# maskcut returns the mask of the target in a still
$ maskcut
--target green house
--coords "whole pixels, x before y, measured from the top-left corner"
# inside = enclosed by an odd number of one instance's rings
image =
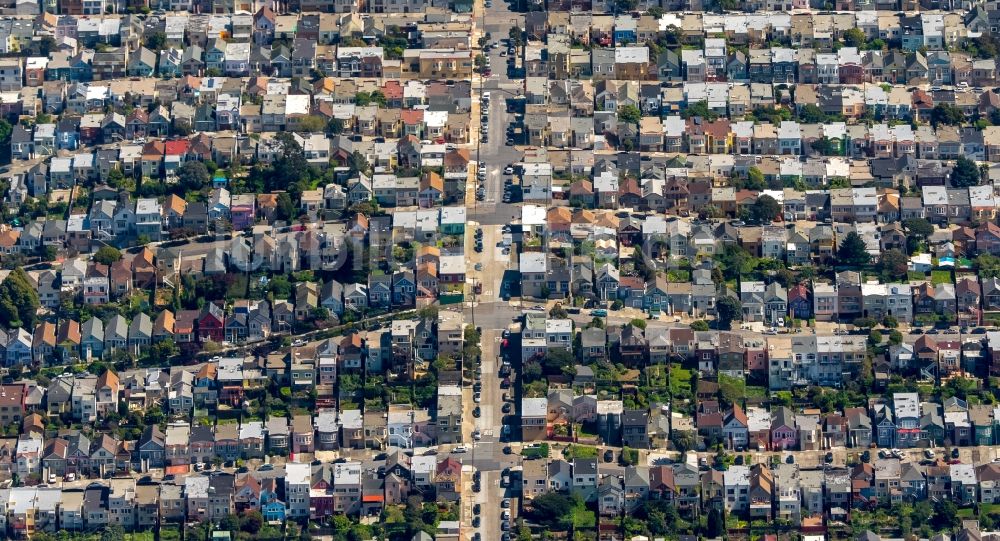
[[[463,206],[451,206],[441,208],[440,215],[440,232],[446,235],[464,235],[465,231],[465,224],[467,220],[466,208]]]

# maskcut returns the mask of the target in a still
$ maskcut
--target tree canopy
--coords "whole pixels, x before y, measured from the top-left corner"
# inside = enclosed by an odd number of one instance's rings
[[[975,162],[964,157],[959,157],[951,173],[951,185],[957,188],[961,188],[978,185],[981,180],[981,173],[979,168]]]
[[[38,294],[25,272],[22,268],[16,268],[0,285],[0,324],[7,328],[24,327],[30,329],[34,326],[37,311],[40,305]]]
[[[203,162],[195,160],[191,160],[186,162],[177,169],[177,175],[179,184],[187,191],[197,191],[202,189],[211,179],[207,167]]]
[[[837,253],[839,261],[844,264],[850,266],[865,266],[871,261],[871,257],[863,240],[855,231],[850,231],[845,237],[841,243]]]
[[[769,224],[782,214],[782,206],[772,197],[768,195],[760,195],[752,207],[751,214],[754,220],[762,224]]]
[[[104,265],[110,265],[120,260],[122,257],[120,250],[111,246],[103,246],[94,254],[94,261]]]
[[[719,330],[730,330],[732,321],[742,318],[742,306],[740,301],[736,297],[729,295],[725,295],[718,299],[716,308],[717,310],[717,318]]]
[[[641,119],[641,111],[635,105],[629,104],[620,108],[618,112],[618,117],[619,121],[631,124],[638,124]]]

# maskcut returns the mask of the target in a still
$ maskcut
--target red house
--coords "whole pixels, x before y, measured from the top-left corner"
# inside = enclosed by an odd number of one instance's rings
[[[198,336],[201,341],[212,340],[210,341],[221,342],[224,340],[224,314],[222,309],[214,303],[207,303],[204,307],[198,319]]]
[[[334,510],[334,499],[332,477],[332,466],[324,464],[319,470],[314,472],[312,477],[313,481],[311,486],[309,504],[311,511],[311,518],[317,519],[332,515]]]

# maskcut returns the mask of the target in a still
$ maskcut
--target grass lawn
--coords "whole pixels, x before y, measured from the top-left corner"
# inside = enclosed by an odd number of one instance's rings
[[[922,281],[926,279],[926,275],[924,273],[915,271],[907,271],[907,279],[911,281]]]
[[[591,529],[596,527],[596,516],[594,512],[586,508],[585,503],[581,502],[572,509],[572,522],[575,528],[582,529]]]
[[[523,448],[521,453],[523,458],[529,459],[540,458],[547,458],[549,454],[549,448],[547,443],[543,443],[533,447],[529,447]]]
[[[563,454],[565,461],[571,461],[577,458],[596,458],[598,454],[598,451],[596,447],[580,445],[569,445],[564,449]]]
[[[246,295],[248,283],[246,275],[241,274],[233,276],[233,280],[227,290],[227,295],[236,298],[242,298]]]
[[[931,278],[932,284],[936,285],[946,283],[952,283],[951,272],[946,270],[934,270],[931,274]]]

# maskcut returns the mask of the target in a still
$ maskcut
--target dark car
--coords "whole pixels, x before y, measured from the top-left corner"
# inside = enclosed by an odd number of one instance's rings
[[[951,457],[955,459],[958,459],[960,455],[960,452],[958,448],[953,448],[951,453]]]
[[[831,452],[827,452],[825,456],[825,462],[828,463],[832,463],[834,459],[833,453]]]
[[[861,455],[861,461],[864,463],[869,463],[871,459],[871,455],[869,451],[865,450]]]
[[[503,453],[507,455],[513,454],[512,453],[512,449],[509,445],[503,447]]]
[[[613,462],[614,458],[614,454],[613,450],[609,449],[607,450],[606,450],[603,457],[605,462],[608,463]]]
[[[475,407],[472,413],[475,418],[479,418],[481,415],[481,410],[479,406]]]
[[[479,516],[475,516],[473,519],[472,524],[474,528],[478,528],[480,525],[480,518]]]
[[[506,414],[511,412],[512,406],[510,403],[504,403],[501,409],[503,414],[504,413]]]

